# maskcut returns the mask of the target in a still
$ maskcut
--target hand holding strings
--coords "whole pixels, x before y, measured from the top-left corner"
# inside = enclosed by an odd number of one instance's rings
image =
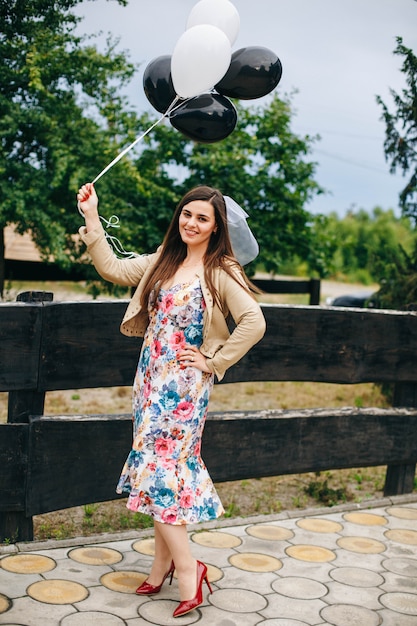
[[[77,195],[78,207],[85,220],[87,231],[93,230],[95,228],[100,225],[100,220],[98,212],[98,198],[95,191],[93,183],[85,183],[79,190]]]

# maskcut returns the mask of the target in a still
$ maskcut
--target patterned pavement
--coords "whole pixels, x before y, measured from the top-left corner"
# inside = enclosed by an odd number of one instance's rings
[[[134,592],[149,572],[154,546],[151,530],[72,540],[0,546],[0,624],[10,626],[161,626],[197,624],[203,626],[417,626],[417,498],[415,494],[365,503],[304,511],[291,511],[276,515],[220,521],[193,527],[190,531],[195,556],[208,565],[213,594],[209,595],[205,586],[205,604],[187,615],[176,619],[171,616],[179,601],[176,579],[170,587],[167,581],[159,595],[139,598]]]

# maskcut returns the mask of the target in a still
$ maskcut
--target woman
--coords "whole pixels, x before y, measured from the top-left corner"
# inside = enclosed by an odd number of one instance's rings
[[[133,388],[133,410],[134,432],[132,449],[123,468],[117,491],[128,494],[127,508],[153,516],[155,532],[155,557],[148,579],[136,590],[141,596],[158,593],[167,577],[176,569],[181,602],[174,612],[174,618],[185,614],[203,603],[202,584],[204,580],[208,583],[206,566],[192,557],[186,524],[214,519],[225,512],[199,453],[209,397],[215,376],[221,381],[227,369],[238,361],[265,333],[265,320],[242,268],[234,257],[228,232],[225,200],[218,190],[203,185],[188,192],[178,205],[162,244],[156,253],[129,259],[118,259],[108,244],[98,214],[98,200],[92,183],[80,188],[77,198],[86,223],[79,231],[97,270],[103,278],[117,284],[137,287],[121,324],[121,333],[144,338]],[[231,335],[226,320],[231,315],[236,325]]]

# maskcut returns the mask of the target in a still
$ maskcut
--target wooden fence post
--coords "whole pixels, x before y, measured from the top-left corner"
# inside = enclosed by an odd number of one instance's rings
[[[45,393],[34,390],[21,390],[17,391],[10,391],[8,398],[8,423],[29,423],[29,415],[43,415],[44,409]],[[31,291],[22,293],[17,296],[16,301],[21,302],[30,303],[49,302],[53,301],[53,293],[41,291]]]
[[[29,419],[30,415],[42,415],[44,410],[45,393],[35,390],[24,390],[10,391],[8,398],[8,423],[29,423]],[[0,537],[6,538],[12,541],[33,541],[33,517],[26,517],[25,511],[6,511],[0,513]],[[51,302],[53,299],[53,293],[41,291],[32,291],[19,294],[16,299],[19,302],[32,303]]]
[[[414,487],[414,479],[416,471],[416,463],[410,463],[404,464],[388,465],[387,468],[384,489],[384,496],[398,495],[412,492]],[[417,384],[413,382],[401,382],[395,384],[393,402],[393,406],[398,407],[417,407]]]
[[[320,298],[321,280],[319,279],[313,278],[311,279],[310,280],[310,299],[309,304],[312,305],[320,305]]]

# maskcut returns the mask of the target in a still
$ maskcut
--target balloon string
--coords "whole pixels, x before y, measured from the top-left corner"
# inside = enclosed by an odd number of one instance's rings
[[[122,256],[129,258],[134,258],[140,256],[140,255],[134,252],[127,252],[123,247],[119,239],[105,231],[105,236],[108,241],[116,253]],[[113,215],[107,220],[101,216],[99,216],[101,221],[103,222],[106,228],[120,228],[120,220],[118,216]]]
[[[182,99],[177,96],[175,100],[172,102],[170,106],[165,113],[165,116],[170,117],[176,110],[182,106],[187,102],[193,98],[186,98]]]
[[[138,137],[120,153],[100,172],[92,182],[93,185],[132,149],[136,145],[148,134],[166,117],[167,117],[172,110],[179,99],[177,95],[164,114],[142,134]]]
[[[92,182],[93,185],[106,173],[126,154],[149,133],[166,117],[167,117],[179,107],[182,104],[180,96],[176,96],[164,114],[145,131],[142,135],[138,137],[109,163],[95,178]],[[109,222],[100,216],[99,217],[105,222],[106,226],[116,226],[110,222],[114,217],[118,220],[117,216],[112,216]],[[80,202],[77,203],[77,208],[81,216],[84,218],[84,214],[80,206]]]
[[[166,117],[167,117],[182,104],[176,104],[182,99],[177,95],[164,114],[141,135],[138,137],[111,161],[96,177],[91,183],[94,184],[132,149],[136,145],[148,134]],[[140,256],[134,252],[126,252],[121,243],[117,238],[110,234],[105,230],[105,236],[116,253],[127,258],[134,258]],[[120,228],[118,216],[113,215],[107,220],[99,215],[100,220],[102,221],[106,229],[111,228]],[[80,215],[84,218],[85,216],[78,201],[77,206]]]

